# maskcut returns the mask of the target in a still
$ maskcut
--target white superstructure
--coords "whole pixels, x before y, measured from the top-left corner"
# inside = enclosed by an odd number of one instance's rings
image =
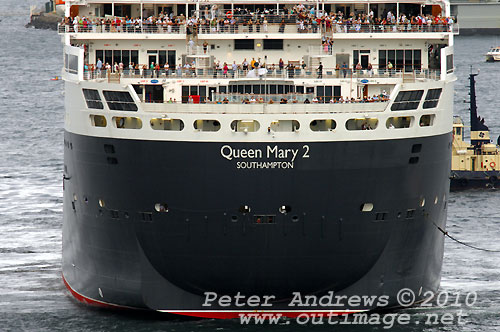
[[[385,1],[355,2],[321,1],[302,5],[304,17],[292,1],[251,4],[240,1],[183,2],[175,1],[89,1],[66,1],[67,20],[58,28],[65,41],[66,129],[77,134],[105,137],[184,141],[304,141],[369,140],[427,136],[445,133],[451,130],[452,95],[453,69],[453,24],[445,24],[449,9],[448,2],[409,1],[390,3]],[[441,5],[441,16],[425,15],[424,10]],[[419,16],[409,16],[417,10]]]

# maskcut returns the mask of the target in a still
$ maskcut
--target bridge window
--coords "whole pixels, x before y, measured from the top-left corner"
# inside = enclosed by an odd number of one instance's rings
[[[336,128],[336,124],[335,120],[331,119],[322,119],[318,120],[315,120],[311,121],[310,125],[310,129],[313,131],[331,131],[335,129]]]
[[[142,127],[142,122],[140,118],[134,117],[113,117],[113,122],[115,123],[116,127],[116,128],[123,129],[141,129]]]
[[[123,91],[108,91],[104,90],[103,93],[107,103],[110,110],[125,111],[137,111],[138,109],[129,92]]]
[[[179,119],[159,118],[154,118],[150,120],[150,122],[151,128],[155,130],[177,131],[182,131],[184,127],[184,125],[183,121]]]
[[[196,130],[201,131],[212,132],[216,132],[220,130],[221,126],[219,121],[215,120],[196,120],[193,125],[195,129]]]
[[[84,96],[88,108],[97,109],[102,109],[104,108],[98,91],[93,89],[82,89]]]
[[[107,126],[107,122],[105,116],[101,115],[92,115],[94,114],[90,115],[90,118],[92,126],[99,127],[105,127]]]
[[[254,120],[235,120],[231,123],[231,127],[232,131],[237,132],[255,132],[259,130],[260,128],[260,124],[258,121]]]
[[[409,90],[407,91],[400,91],[395,99],[393,105],[392,103],[391,110],[393,111],[410,110],[414,110],[418,108],[421,99],[423,95],[423,90]]]
[[[440,97],[442,91],[441,87],[436,89],[429,89],[427,92],[423,106],[424,109],[433,108],[437,107]]]
[[[397,128],[395,129],[404,128],[409,128],[413,122],[414,121],[414,117],[410,117],[404,116],[402,117],[392,117],[388,118],[386,122],[386,126],[388,129],[392,129]]]

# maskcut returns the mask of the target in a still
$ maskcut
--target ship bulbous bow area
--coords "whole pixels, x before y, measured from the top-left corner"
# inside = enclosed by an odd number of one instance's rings
[[[159,227],[152,226],[148,231],[138,231],[138,241],[142,255],[143,279],[142,288],[149,306],[159,309],[169,307],[169,294],[174,286],[181,290],[199,307],[205,300],[205,294],[209,292],[221,295],[230,295],[241,294],[247,297],[255,295],[260,297],[272,295],[274,303],[289,303],[295,293],[322,295],[328,291],[339,292],[364,277],[378,260],[388,241],[390,232],[374,235],[375,230],[367,230],[346,241],[330,238],[323,240],[296,237],[288,233],[289,241],[283,235],[283,228],[264,225],[258,225],[267,229],[257,229],[260,237],[264,236],[265,241],[258,241],[251,230],[225,230],[248,235],[237,238],[218,236],[212,232],[201,234],[174,238]],[[185,229],[198,227],[206,229],[204,220],[197,221],[186,221]]]

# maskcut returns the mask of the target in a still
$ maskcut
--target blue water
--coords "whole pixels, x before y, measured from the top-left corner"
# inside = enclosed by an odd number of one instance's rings
[[[29,4],[42,4],[46,1],[1,0],[0,5],[0,115],[2,126],[0,132],[0,331],[235,331],[277,330],[288,331],[322,330],[365,331],[384,331],[383,326],[355,326],[301,325],[291,320],[275,326],[241,325],[236,321],[198,320],[173,320],[151,315],[136,315],[91,309],[78,303],[68,294],[61,280],[62,167],[63,163],[63,86],[61,81],[50,81],[52,77],[60,75],[62,55],[60,38],[55,32],[23,28],[28,21]],[[396,325],[390,331],[500,331],[500,253],[477,252],[446,239],[441,289],[450,295],[444,308],[414,309],[402,310],[399,314],[409,314],[413,323],[407,326]],[[477,84],[479,114],[485,118],[495,140],[500,133],[500,63],[484,63],[484,54],[490,46],[500,46],[500,37],[458,37],[455,46],[455,61],[458,79],[456,86],[455,113],[461,115],[468,124],[467,91],[469,66],[480,69]],[[455,237],[477,246],[500,250],[500,190],[472,190],[450,194],[449,204],[448,230]],[[440,315],[451,314],[455,317],[453,324],[424,325],[427,313]],[[465,306],[463,297],[469,292],[476,292],[477,300],[472,307]],[[459,309],[468,316],[464,318],[465,325],[457,325],[456,316]],[[459,304],[462,308],[452,307],[456,292],[460,292]]]

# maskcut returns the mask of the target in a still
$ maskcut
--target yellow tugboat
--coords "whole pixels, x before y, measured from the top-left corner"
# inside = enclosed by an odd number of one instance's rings
[[[475,88],[475,78],[478,74],[469,74],[470,86],[470,95],[471,139],[470,143],[464,140],[464,124],[462,120],[459,116],[454,116],[453,131],[452,162],[451,171],[451,190],[456,190],[472,188],[493,188],[500,185],[500,143],[500,136],[496,144],[492,143],[488,127],[484,123],[484,119],[477,115],[477,110]]]

